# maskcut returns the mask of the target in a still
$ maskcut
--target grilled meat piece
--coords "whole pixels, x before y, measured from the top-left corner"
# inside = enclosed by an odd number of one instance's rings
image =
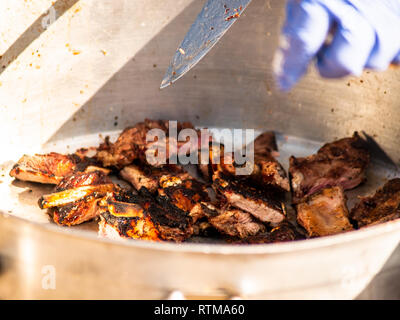
[[[95,160],[85,157],[81,157],[75,154],[67,155],[52,152],[48,154],[37,154],[32,156],[24,155],[14,166],[10,172],[10,176],[14,177],[19,180],[42,183],[49,184],[57,184],[66,176],[76,172],[87,172],[101,170],[108,174],[109,170],[99,167],[97,162]]]
[[[98,201],[108,193],[114,190],[115,186],[107,176],[102,172],[96,171],[88,173],[79,173],[68,176],[61,181],[56,187],[54,193],[42,196],[39,200],[39,206],[43,209],[50,208],[49,212],[56,224],[69,226],[79,224],[89,220],[99,215]]]
[[[267,185],[280,190],[288,192],[290,191],[290,186],[289,181],[283,168],[275,159],[266,159],[255,158],[255,163],[253,172],[250,178],[257,183],[261,185]]]
[[[166,201],[193,218],[193,223],[194,235],[203,235],[212,232],[212,228],[206,217],[198,217],[195,213],[191,214],[195,206],[199,204],[202,201],[209,201],[210,199],[205,184],[202,183],[194,179],[186,173],[178,175],[172,175],[170,174],[160,177],[159,182],[160,187],[158,190],[158,199],[162,201]]]
[[[374,195],[364,197],[360,197],[360,201],[351,211],[350,218],[356,222],[359,228],[369,225],[373,225],[400,218],[400,181],[399,177],[394,179],[390,180],[379,189],[378,189]]]
[[[108,138],[103,144],[99,146],[96,158],[106,167],[115,167],[119,169],[131,164],[134,160],[139,159],[144,163],[147,163],[146,154],[147,149],[155,143],[166,143],[167,149],[169,145],[168,140],[174,138],[168,137],[169,131],[169,125],[168,121],[158,120],[160,121],[145,119],[145,121],[136,124],[135,126],[126,128],[120,135],[115,143],[111,143]],[[149,142],[151,143],[146,142],[146,134],[153,129],[159,129],[165,132],[167,141]],[[187,122],[182,123],[178,123],[177,128],[178,132],[183,129],[188,128],[194,128],[192,124]],[[167,160],[172,151],[166,150],[167,154],[166,156]],[[179,150],[178,142],[176,142],[178,148]]]
[[[134,195],[128,192],[118,193],[114,193],[101,202],[106,211],[101,214],[100,231],[101,235],[114,237],[118,235],[119,237],[123,238],[144,239],[156,241],[163,240],[181,242],[187,239],[193,234],[192,219],[183,211],[177,208],[169,202],[161,199],[157,203],[143,187],[140,195]]]
[[[121,177],[125,180],[129,182],[134,186],[136,190],[140,190],[143,186],[152,193],[156,192],[159,186],[159,180],[162,176],[170,174],[177,175],[181,177],[188,177],[188,174],[183,170],[181,166],[175,165],[166,165],[160,168],[156,168],[148,165],[141,165],[131,164],[131,165],[124,167],[120,172]]]
[[[99,234],[105,237],[114,239],[119,238],[127,238],[160,241],[161,239],[158,231],[150,216],[146,213],[144,207],[147,200],[139,196],[128,192],[120,191],[121,192],[109,194],[107,198],[103,199],[100,204],[104,212],[100,215],[99,230]]]
[[[259,135],[254,141],[254,154],[259,156],[262,157],[266,157],[270,156],[275,157],[279,155],[278,150],[275,133],[272,131],[268,131]]]
[[[304,239],[304,236],[296,230],[296,229],[291,223],[285,220],[269,232],[267,231],[244,239],[236,243],[243,244],[263,244],[283,242],[299,240]]]
[[[276,190],[265,187],[264,189],[260,189],[253,186],[245,180],[238,180],[231,176],[224,174],[221,170],[213,174],[213,185],[217,192],[223,195],[231,205],[250,213],[255,217],[263,222],[269,223],[273,226],[276,226],[285,219],[284,205],[281,199],[281,194],[277,193]]]
[[[254,218],[251,214],[236,208],[229,206],[225,206],[220,209],[209,203],[201,202],[194,206],[190,214],[195,222],[204,217],[206,217],[210,225],[222,233],[229,236],[244,238],[255,235],[266,230],[265,226]]]
[[[113,190],[114,185],[111,183],[107,184],[91,186],[83,186],[71,189],[69,189],[47,195],[42,196],[39,200],[39,205],[41,209],[46,209],[66,205],[80,200],[86,197],[91,196],[95,194],[104,194]]]
[[[192,219],[193,223],[193,228],[194,230],[193,235],[199,235],[206,236],[218,233],[208,220],[208,216],[205,213],[203,206],[208,204],[208,202],[197,202],[192,208],[189,214],[189,215]]]
[[[237,179],[250,179],[254,185],[254,183],[264,186],[267,185],[285,192],[291,191],[289,181],[283,168],[280,164],[274,157],[278,155],[275,134],[272,132],[266,132],[258,136],[254,141],[254,161],[252,164],[254,168],[250,176],[237,176]],[[218,170],[222,170],[225,174],[236,175],[237,164],[235,164],[233,153],[225,153],[224,146],[212,143],[209,149],[209,160],[210,164],[207,168],[204,164],[198,167],[205,178],[211,175]]]
[[[206,186],[202,183],[188,176],[165,175],[160,178],[159,183],[160,187],[158,191],[159,198],[163,198],[166,199],[178,208],[188,213],[189,213],[196,204],[201,201],[210,201],[209,196],[206,189]]]
[[[354,188],[365,180],[365,172],[369,162],[369,153],[365,146],[364,142],[359,136],[357,132],[350,138],[346,138],[330,143],[324,145],[316,154],[303,158],[296,158],[292,156],[290,159],[290,167],[289,171],[291,178],[291,182],[293,194],[293,202],[298,203],[303,197],[313,194],[326,187],[340,186],[345,190]]]
[[[261,185],[268,185],[286,192],[290,191],[290,186],[289,181],[283,168],[279,162],[274,157],[279,155],[274,132],[265,132],[258,136],[254,141],[254,169],[251,175],[251,179],[255,182]]]
[[[354,229],[353,228],[349,221],[349,213],[346,204],[346,198],[341,187],[334,187],[330,188],[326,188],[306,198],[296,206],[297,210],[297,219],[300,225],[304,227],[310,237],[331,235],[347,231]]]

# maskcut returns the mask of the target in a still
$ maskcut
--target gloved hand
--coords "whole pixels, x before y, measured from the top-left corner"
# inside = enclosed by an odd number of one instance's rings
[[[400,0],[288,0],[285,24],[283,30],[279,48],[274,59],[274,70],[279,87],[284,90],[289,90],[300,78],[306,71],[309,63],[316,57],[318,70],[321,76],[329,78],[335,78],[350,75],[360,75],[364,68],[379,70],[385,70],[392,63],[400,63]],[[326,42],[329,33],[333,34],[330,43]]]

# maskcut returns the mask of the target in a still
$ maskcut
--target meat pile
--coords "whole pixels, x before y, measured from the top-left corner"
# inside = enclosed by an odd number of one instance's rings
[[[359,202],[350,212],[347,207],[345,191],[356,187],[364,181],[369,159],[368,151],[358,134],[324,145],[316,154],[302,158],[290,157],[289,177],[275,157],[279,155],[274,132],[265,132],[255,139],[253,169],[250,175],[243,176],[235,174],[238,167],[235,163],[233,155],[224,151],[224,146],[209,139],[209,163],[196,165],[202,179],[198,179],[186,171],[184,165],[169,163],[148,163],[146,153],[154,143],[146,141],[148,131],[155,128],[164,131],[166,143],[175,137],[169,136],[169,122],[147,120],[125,129],[113,144],[108,137],[97,149],[94,157],[88,157],[83,150],[70,155],[51,153],[43,155],[23,156],[12,168],[10,175],[20,180],[55,185],[54,191],[38,199],[40,208],[47,209],[56,224],[67,226],[77,225],[96,218],[99,224],[99,235],[114,239],[136,239],[183,242],[195,236],[207,236],[220,237],[228,242],[253,244],[288,241],[335,234],[398,218],[400,214],[400,179],[391,180],[372,196],[361,198]],[[296,211],[296,219],[289,219],[284,202],[292,192],[292,204]],[[123,188],[110,178],[114,174],[131,184],[132,188]],[[165,150],[167,160],[172,152],[181,153],[182,142],[174,141],[177,150]],[[178,123],[177,130],[194,129],[192,123]],[[196,144],[192,146],[200,155],[202,146]]]

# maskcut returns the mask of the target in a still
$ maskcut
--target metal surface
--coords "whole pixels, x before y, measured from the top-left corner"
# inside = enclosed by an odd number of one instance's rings
[[[0,132],[2,136],[0,160],[5,176],[0,176],[0,261],[0,298],[163,298],[176,289],[187,297],[300,298],[365,298],[399,297],[400,249],[394,250],[399,241],[400,223],[396,221],[358,231],[327,238],[283,244],[240,247],[189,243],[180,245],[134,241],[118,243],[97,238],[90,223],[76,228],[61,228],[49,223],[47,215],[36,207],[36,200],[45,189],[35,190],[32,184],[10,183],[6,176],[9,166],[24,153],[46,150],[69,152],[82,145],[98,144],[100,137],[148,117],[191,121],[197,126],[248,128],[275,130],[300,139],[299,148],[290,147],[291,153],[310,152],[316,145],[305,146],[307,141],[323,142],[350,135],[355,130],[363,131],[375,140],[395,163],[400,163],[400,149],[398,143],[400,135],[400,69],[391,69],[382,73],[365,72],[361,77],[329,81],[320,79],[313,69],[290,94],[282,94],[274,88],[271,63],[284,13],[284,1],[254,0],[239,20],[192,73],[167,90],[159,90],[159,81],[168,65],[168,52],[173,53],[205,1],[175,0],[88,0],[76,4],[61,16],[29,45],[23,40],[23,47],[12,46],[16,58],[0,73]],[[5,16],[0,22],[0,31],[4,38],[0,48],[0,55],[22,35],[29,36],[30,27],[51,5],[51,1],[40,0],[24,5],[25,1],[3,0],[0,4],[1,9],[14,8],[19,18]],[[45,286],[47,273],[53,265],[55,272],[55,288]],[[383,183],[386,175],[377,174],[372,170],[369,177],[376,185]],[[8,33],[9,25],[19,25]]]
[[[239,246],[216,243],[210,238],[196,238],[194,242],[182,244],[154,243],[143,241],[112,242],[97,237],[98,225],[95,221],[71,228],[59,227],[50,222],[45,210],[40,210],[36,200],[53,187],[14,180],[7,175],[13,163],[7,163],[0,172],[3,177],[0,193],[8,195],[1,199],[2,206],[10,215],[0,218],[0,252],[6,261],[13,261],[14,267],[10,263],[0,278],[0,297],[27,298],[166,298],[172,290],[180,291],[186,298],[203,298],[216,297],[228,299],[233,296],[248,298],[355,298],[382,267],[400,239],[399,231],[400,221],[387,224],[382,230],[367,237],[364,230],[337,236],[277,245]],[[367,176],[367,183],[347,194],[349,207],[353,207],[358,195],[370,194],[385,180],[399,174],[379,159],[374,157]],[[287,170],[289,155],[304,156],[315,152],[322,145],[317,142],[279,134],[277,140],[280,151],[279,160]],[[102,140],[97,134],[61,140],[44,148],[41,152],[74,150],[83,146],[98,145]],[[51,290],[42,288],[48,267],[56,272],[55,289]],[[113,141],[119,132],[107,132]],[[107,279],[104,283],[98,284],[99,279]],[[24,223],[21,218],[31,223]]]
[[[89,233],[66,230],[62,232],[53,225],[40,225],[13,217],[0,215],[1,230],[0,243],[2,258],[6,263],[0,278],[0,297],[5,298],[59,298],[74,299],[103,298],[120,299],[143,298],[164,298],[173,290],[179,290],[187,296],[208,297],[219,297],[240,296],[244,298],[311,298],[315,299],[332,298],[350,299],[357,296],[389,257],[399,239],[398,232],[400,225],[399,221],[338,236],[293,243],[244,247],[197,244],[181,245],[135,241],[117,243],[97,238]],[[55,272],[54,290],[45,286],[46,270],[53,268]]]
[[[183,40],[176,52],[161,83],[161,90],[173,83],[181,77],[197,64],[214,46],[222,37],[225,33],[241,15],[251,1],[252,0],[209,0],[200,13]]]

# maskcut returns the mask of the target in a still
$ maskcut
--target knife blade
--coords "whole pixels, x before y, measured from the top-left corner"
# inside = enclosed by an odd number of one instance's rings
[[[178,48],[173,58],[161,83],[160,89],[168,86],[180,78],[200,61],[222,37],[226,32],[240,16],[251,1],[252,0],[208,0],[205,5]]]

